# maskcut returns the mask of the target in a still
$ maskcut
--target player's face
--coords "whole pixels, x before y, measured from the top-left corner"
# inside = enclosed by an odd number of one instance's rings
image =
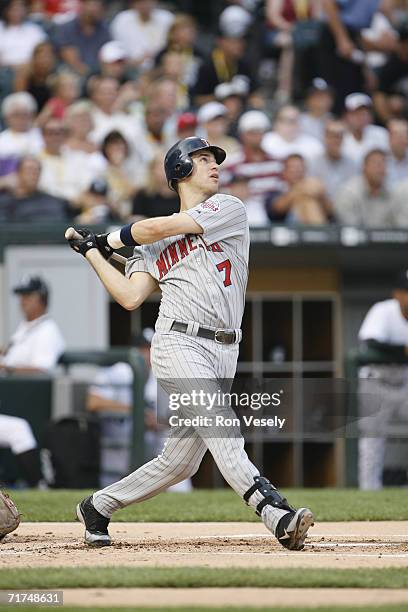
[[[20,306],[23,313],[27,321],[31,321],[34,320],[43,314],[45,310],[43,302],[38,292],[34,292],[27,294],[22,294],[20,297]]]
[[[219,175],[218,165],[213,154],[209,151],[203,150],[192,155],[194,166],[193,172],[191,175],[191,184],[208,196],[214,195],[218,191]]]

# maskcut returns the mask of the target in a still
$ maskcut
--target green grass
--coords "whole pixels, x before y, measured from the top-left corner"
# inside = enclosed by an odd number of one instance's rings
[[[145,522],[188,522],[219,521],[223,522],[238,521],[259,521],[253,510],[246,506],[232,490],[197,490],[190,493],[165,493],[140,504],[135,504],[124,509],[114,515],[114,521]],[[329,521],[408,520],[408,489],[397,488],[374,492],[360,491],[352,489],[291,489],[281,491],[287,496],[290,503],[295,506],[309,506],[315,514],[317,521]],[[48,491],[26,490],[11,492],[13,498],[23,516],[23,521],[74,521],[75,506],[89,491],[62,490]]]
[[[58,567],[25,568],[23,572],[18,568],[1,569],[0,578],[0,589],[31,589],[96,588],[123,588],[140,587],[163,588],[242,587],[321,588],[370,588],[404,589],[408,588],[408,573],[406,568],[358,568],[354,569],[286,568],[273,569],[267,568],[224,568],[186,567],[169,568],[165,567],[148,568],[138,567],[90,567],[85,568]],[[92,550],[88,561],[92,564]]]

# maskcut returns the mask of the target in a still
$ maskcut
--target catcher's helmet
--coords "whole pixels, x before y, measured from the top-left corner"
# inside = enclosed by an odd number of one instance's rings
[[[193,161],[191,157],[192,153],[205,149],[210,151],[214,154],[217,164],[221,164],[226,159],[226,153],[222,148],[211,145],[203,138],[192,136],[179,141],[169,149],[165,157],[164,166],[167,179],[170,189],[176,190],[173,183],[189,176],[193,170]]]

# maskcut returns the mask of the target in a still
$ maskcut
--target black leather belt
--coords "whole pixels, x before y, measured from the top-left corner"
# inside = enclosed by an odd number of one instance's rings
[[[220,329],[216,330],[212,330],[204,327],[199,327],[198,329],[197,336],[212,340],[217,343],[224,344],[233,344],[238,341],[236,332],[234,330],[228,331]],[[189,324],[177,321],[174,321],[171,327],[171,330],[183,333],[187,332],[188,325]]]

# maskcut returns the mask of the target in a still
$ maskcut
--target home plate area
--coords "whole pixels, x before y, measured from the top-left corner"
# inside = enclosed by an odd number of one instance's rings
[[[304,550],[299,552],[288,551],[281,547],[261,523],[112,523],[110,529],[114,545],[101,549],[89,549],[83,542],[83,526],[77,523],[22,523],[16,532],[7,536],[1,545],[0,567],[85,566],[91,564],[105,566],[115,565],[168,566],[242,567],[247,566],[250,558],[252,567],[325,567],[346,568],[369,567],[408,567],[408,522],[385,522],[372,522],[317,523],[311,530]]]

